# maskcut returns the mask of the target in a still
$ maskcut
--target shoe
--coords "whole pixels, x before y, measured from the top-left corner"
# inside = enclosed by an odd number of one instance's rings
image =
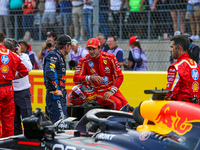
[[[84,41],[84,38],[81,36],[80,35],[79,41]]]
[[[190,38],[190,39],[195,40],[195,36],[193,34]]]
[[[195,40],[199,40],[199,35],[195,35],[194,38]]]

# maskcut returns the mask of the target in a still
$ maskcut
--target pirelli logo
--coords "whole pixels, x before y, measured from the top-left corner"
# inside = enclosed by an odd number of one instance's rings
[[[45,110],[46,102],[46,89],[44,84],[43,71],[41,70],[32,70],[29,75],[29,79],[31,86],[30,90],[32,95],[31,97],[32,109],[34,110],[39,107],[40,108],[43,110]],[[71,90],[74,85],[73,80],[74,73],[72,70],[70,73],[66,73],[66,86],[67,94],[68,94],[73,90]]]

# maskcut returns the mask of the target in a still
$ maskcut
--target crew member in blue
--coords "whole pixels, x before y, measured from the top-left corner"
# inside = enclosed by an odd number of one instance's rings
[[[66,70],[66,65],[64,56],[68,54],[71,48],[71,37],[67,35],[62,35],[57,39],[55,47],[51,52],[47,53],[49,54],[45,57],[44,66],[44,80],[47,91],[46,98],[47,111],[52,122],[54,123],[59,120],[67,117],[67,102],[66,97],[67,93],[65,87],[65,82],[66,76],[65,78]]]

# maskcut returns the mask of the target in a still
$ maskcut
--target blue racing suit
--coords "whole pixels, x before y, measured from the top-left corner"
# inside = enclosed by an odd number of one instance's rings
[[[47,91],[46,98],[47,111],[48,111],[50,119],[54,123],[60,119],[66,118],[67,116],[67,106],[66,95],[67,93],[65,87],[65,82],[66,76],[65,78],[66,70],[66,64],[62,53],[56,48],[54,48],[54,50],[48,53],[49,54],[45,57],[44,64],[44,80]],[[51,93],[51,91],[55,91],[57,90],[61,90],[63,95],[63,97],[59,96],[56,96]]]

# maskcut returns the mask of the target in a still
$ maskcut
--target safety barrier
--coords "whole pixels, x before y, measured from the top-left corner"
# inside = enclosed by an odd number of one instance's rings
[[[156,88],[161,89],[166,87],[167,79],[167,72],[163,71],[150,71],[142,72],[134,71],[136,72],[123,71],[124,76],[124,80],[122,86],[121,84],[120,90],[131,106],[135,107],[139,105],[141,101],[150,99],[152,95],[150,95],[144,94],[144,90],[149,89],[154,89]],[[30,82],[32,86],[31,86],[30,90],[32,95],[31,100],[33,110],[34,110],[38,107],[42,109],[43,110],[45,110],[46,102],[45,103],[46,95],[46,90],[44,85],[43,72],[42,70],[32,70],[29,75]],[[74,71],[66,71],[66,88],[68,95],[71,91],[71,89],[74,85],[73,80]]]

